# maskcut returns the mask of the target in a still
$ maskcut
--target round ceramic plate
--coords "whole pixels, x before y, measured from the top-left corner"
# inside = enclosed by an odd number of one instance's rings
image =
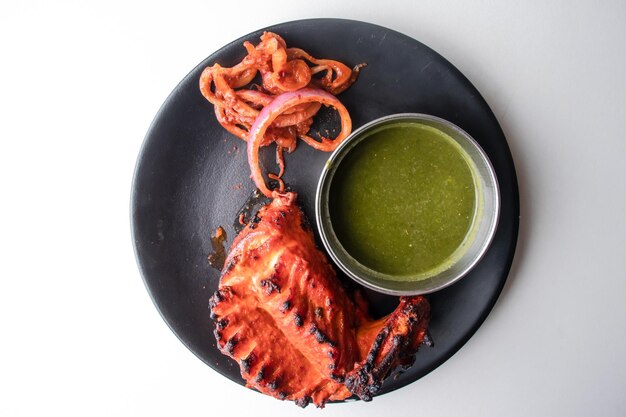
[[[199,93],[198,82],[201,71],[208,65],[233,66],[245,56],[244,40],[257,43],[264,30],[282,35],[288,45],[303,48],[314,56],[339,60],[350,66],[367,62],[356,83],[339,96],[352,115],[354,129],[384,115],[410,112],[431,114],[451,121],[469,133],[485,150],[494,166],[500,184],[502,204],[497,233],[488,253],[469,275],[451,287],[428,296],[433,308],[429,330],[436,345],[421,348],[414,364],[409,370],[385,382],[382,393],[393,391],[422,377],[451,357],[474,333],[491,310],[504,284],[513,258],[518,232],[519,210],[518,190],[513,162],[503,133],[490,108],[470,82],[444,58],[418,41],[386,28],[362,22],[333,19],[312,19],[279,24],[244,36],[214,53],[189,73],[166,100],[149,129],[137,163],[132,193],[131,212],[133,236],[137,260],[147,288],[160,313],[171,329],[190,350],[217,372],[243,385],[237,364],[218,351],[212,330],[214,326],[209,316],[208,300],[218,286],[219,272],[208,265],[207,256],[212,250],[210,236],[219,225],[226,229],[229,245],[235,235],[233,226],[236,214],[254,190],[248,168],[244,142],[224,130],[217,122],[212,107]],[[296,150],[286,157],[285,183],[299,194],[299,202],[309,219],[314,219],[314,195],[321,169],[330,154],[316,151],[301,141]],[[379,316],[391,311],[398,298],[368,292],[373,316]],[[263,150],[262,159],[267,169],[273,168],[274,146]],[[321,131],[333,125],[332,117],[323,117],[318,127]]]

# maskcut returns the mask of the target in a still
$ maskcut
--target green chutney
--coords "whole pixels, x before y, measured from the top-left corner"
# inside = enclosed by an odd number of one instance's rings
[[[394,280],[419,280],[435,274],[447,268],[462,255],[464,244],[471,230],[476,209],[476,188],[470,158],[457,142],[441,131],[427,125],[412,123],[397,123],[379,128],[354,146],[339,163],[332,181],[329,200],[329,213],[333,229],[341,245],[359,263]]]

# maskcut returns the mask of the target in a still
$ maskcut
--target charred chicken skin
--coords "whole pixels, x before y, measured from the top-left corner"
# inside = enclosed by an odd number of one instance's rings
[[[374,322],[368,315],[366,302],[357,292],[352,293],[343,286],[323,253],[316,247],[313,235],[303,214],[295,202],[296,193],[275,193],[271,203],[262,208],[234,240],[223,269],[218,290],[210,300],[211,313],[216,323],[215,335],[219,349],[239,363],[242,375],[249,387],[282,400],[291,400],[303,407],[311,402],[322,408],[327,401],[344,399],[354,394],[367,401],[381,389],[382,381],[395,369],[412,365],[417,348],[423,343],[430,314],[429,304],[422,296],[402,297],[396,311]]]

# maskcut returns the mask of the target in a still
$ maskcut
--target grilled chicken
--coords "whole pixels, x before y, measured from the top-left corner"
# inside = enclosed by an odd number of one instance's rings
[[[295,203],[296,193],[275,194],[271,203],[262,208],[234,240],[223,269],[218,290],[210,300],[211,314],[216,323],[215,334],[220,350],[239,363],[242,375],[249,387],[282,400],[292,400],[303,407],[311,402],[322,408],[327,401],[344,399],[354,394],[367,401],[381,389],[382,382],[395,368],[411,366],[416,351],[424,339],[430,311],[428,302],[422,297],[402,297],[396,310],[387,317],[374,321],[368,316],[366,303],[359,292],[351,292],[342,286],[326,257],[316,246],[313,235],[303,214]]]

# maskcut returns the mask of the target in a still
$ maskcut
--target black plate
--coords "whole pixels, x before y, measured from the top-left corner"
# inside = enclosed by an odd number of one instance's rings
[[[208,299],[218,286],[219,272],[208,265],[207,254],[211,252],[210,235],[218,225],[225,226],[229,244],[234,236],[233,222],[237,212],[254,189],[247,164],[244,142],[226,132],[216,121],[212,107],[198,91],[198,79],[204,67],[217,63],[228,67],[240,61],[245,53],[242,43],[246,40],[256,43],[265,29],[285,37],[287,44],[305,49],[314,56],[339,60],[351,66],[363,62],[368,64],[355,84],[339,97],[351,113],[354,128],[379,117],[393,113],[412,112],[431,114],[448,120],[463,128],[479,142],[493,163],[500,184],[502,204],[499,225],[493,244],[484,258],[467,277],[451,287],[431,295],[432,317],[430,329],[436,347],[421,349],[413,368],[384,384],[383,393],[397,389],[420,378],[450,358],[475,332],[492,308],[505,282],[513,257],[518,233],[519,199],[514,165],[503,133],[490,108],[470,82],[444,58],[418,41],[386,28],[362,22],[332,19],[312,19],[279,24],[250,34],[224,47],[205,60],[183,79],[163,104],[148,132],[137,163],[132,194],[132,230],[139,267],[154,302],[165,321],[185,345],[209,366],[237,383],[243,384],[238,365],[218,351],[212,332],[213,324],[209,316]],[[286,182],[299,193],[299,202],[310,219],[314,219],[314,198],[317,181],[328,154],[315,151],[301,141],[295,152],[287,156]],[[397,299],[368,292],[376,315],[388,312]],[[264,151],[265,166],[272,167],[273,148]]]

